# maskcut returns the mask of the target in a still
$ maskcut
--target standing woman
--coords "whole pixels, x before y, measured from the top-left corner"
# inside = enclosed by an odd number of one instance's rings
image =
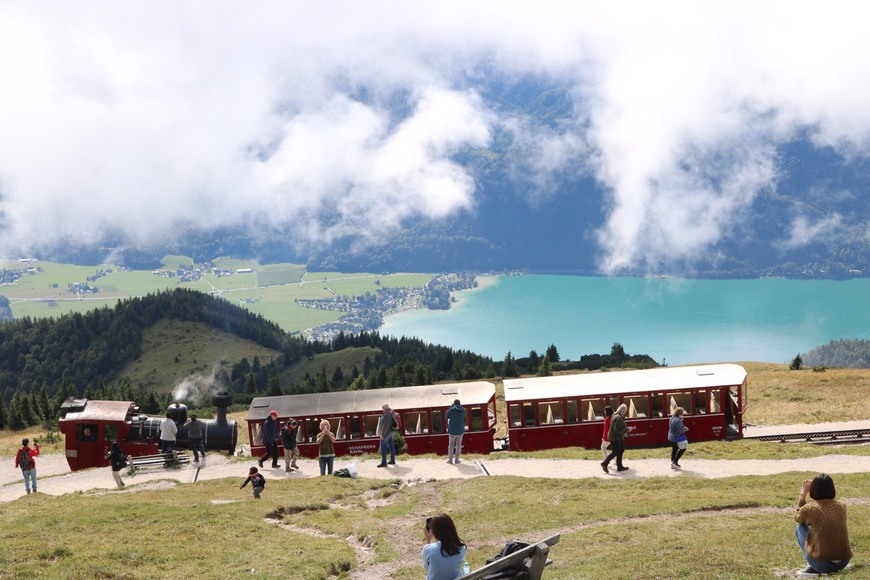
[[[108,457],[110,463],[112,475],[118,489],[123,489],[125,486],[121,478],[121,471],[127,464],[127,457],[121,449],[117,441],[113,441],[111,447]]]
[[[797,523],[796,537],[808,566],[797,573],[801,576],[816,576],[822,573],[833,573],[845,568],[853,555],[848,534],[846,508],[843,502],[835,499],[836,494],[833,480],[828,474],[821,474],[810,480],[804,480],[801,489],[795,519]],[[807,493],[814,502],[806,503]]]
[[[424,528],[426,543],[422,550],[423,563],[427,571],[427,580],[454,580],[462,575],[462,566],[466,553],[466,546],[459,536],[454,523],[448,514],[440,514],[430,519]]]
[[[334,448],[335,436],[330,430],[330,424],[328,420],[324,419],[320,423],[320,431],[317,436],[316,440],[319,445],[319,454],[320,476],[326,475],[328,468],[328,474],[333,474],[334,456]]]
[[[685,452],[687,448],[687,438],[685,434],[688,429],[684,424],[682,418],[685,411],[682,407],[676,407],[669,421],[668,441],[669,440],[672,448],[671,455],[671,469],[680,470],[679,460]]]
[[[604,407],[604,415],[605,415],[603,427],[601,449],[603,457],[605,460],[611,448],[611,444],[609,438],[609,432],[612,420],[613,410],[611,406],[608,405]]]

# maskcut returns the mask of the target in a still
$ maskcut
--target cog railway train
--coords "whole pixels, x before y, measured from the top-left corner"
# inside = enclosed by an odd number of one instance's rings
[[[743,434],[743,416],[748,404],[746,369],[734,363],[509,379],[504,381],[505,422],[498,422],[495,384],[485,381],[354,391],[320,393],[254,398],[246,416],[251,455],[264,454],[263,423],[276,410],[281,425],[292,417],[298,421],[297,440],[301,456],[318,457],[316,438],[321,420],[328,420],[336,437],[335,454],[340,456],[379,452],[379,439],[375,431],[385,402],[400,415],[400,430],[410,455],[447,453],[446,412],[457,398],[467,410],[462,452],[486,454],[497,450],[530,451],[573,446],[594,449],[600,448],[605,406],[627,405],[626,425],[634,427],[627,442],[628,446],[652,446],[666,444],[669,418],[676,407],[686,409],[683,418],[692,441],[739,439]],[[66,438],[66,456],[71,470],[108,465],[105,455],[109,442],[116,440],[128,456],[159,454],[159,424],[165,418],[140,414],[134,402],[69,399],[61,406],[60,429]],[[227,419],[227,407],[233,402],[231,393],[223,392],[212,396],[217,411],[215,420],[202,420],[206,427],[204,442],[207,450],[235,453],[238,434],[237,422]],[[166,411],[179,427],[176,446],[186,448],[186,406],[178,402]]]

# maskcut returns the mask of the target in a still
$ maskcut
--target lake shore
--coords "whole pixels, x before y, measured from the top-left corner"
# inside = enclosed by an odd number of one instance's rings
[[[467,299],[470,294],[475,293],[484,289],[498,284],[501,277],[496,275],[479,275],[474,278],[477,282],[477,287],[456,291],[451,293],[451,308],[460,304]]]

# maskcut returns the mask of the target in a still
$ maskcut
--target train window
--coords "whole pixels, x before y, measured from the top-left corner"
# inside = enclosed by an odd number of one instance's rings
[[[522,407],[523,419],[523,424],[526,426],[536,426],[536,421],[533,406],[531,402],[524,402]]]
[[[665,416],[665,395],[662,393],[653,393],[650,397],[652,416],[655,417],[661,418]]]
[[[709,413],[721,413],[721,405],[720,400],[721,393],[719,389],[712,389],[708,391],[708,399],[709,403],[708,408]]]
[[[329,418],[330,428],[336,439],[347,439],[347,428],[346,421],[344,417],[336,417],[334,418]]]
[[[548,425],[564,423],[563,411],[562,406],[560,401],[547,401],[538,403],[539,412],[541,419],[541,423]]]
[[[685,411],[686,414],[692,414],[692,394],[689,392],[673,392],[667,394],[669,414],[673,414],[674,410],[678,407],[682,407]]]
[[[80,441],[86,441],[88,442],[97,440],[97,426],[94,424],[83,424],[79,426],[79,432],[78,437]]]
[[[425,434],[429,433],[428,417],[425,411],[411,411],[404,413],[404,430],[406,434]]]
[[[316,437],[319,432],[319,419],[315,418],[309,418],[306,423],[307,423],[306,436],[307,442],[311,443],[316,441]]]
[[[104,427],[104,441],[118,441],[118,429],[117,425],[110,424],[106,424]]]
[[[644,418],[649,416],[649,401],[647,395],[633,395],[627,397],[626,403],[628,407],[628,418]]]
[[[444,432],[443,421],[443,411],[439,409],[437,410],[431,410],[431,432],[439,434]]]
[[[383,414],[367,415],[363,417],[363,429],[365,437],[377,437],[377,429],[378,423],[382,415]]]
[[[522,427],[521,409],[520,405],[516,404],[512,404],[509,409],[510,421],[511,427]]]
[[[704,390],[699,390],[694,392],[694,410],[695,414],[707,414],[708,391]]]
[[[263,444],[262,431],[262,423],[252,423],[250,432],[252,445],[258,446]]]
[[[579,416],[578,403],[576,399],[572,399],[567,401],[566,402],[567,409],[566,418],[566,422],[570,424],[574,424],[579,423]]]
[[[484,430],[483,409],[482,407],[477,406],[471,408],[471,422],[470,431],[480,431]]]
[[[581,412],[584,421],[603,421],[604,417],[604,408],[606,405],[604,398],[596,398],[592,399],[581,399]],[[617,407],[613,407],[615,411]]]
[[[360,439],[360,416],[353,415],[349,417],[348,430],[350,439]]]

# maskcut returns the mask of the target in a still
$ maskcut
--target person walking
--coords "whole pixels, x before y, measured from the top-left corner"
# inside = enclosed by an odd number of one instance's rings
[[[612,446],[609,439],[609,431],[612,420],[613,410],[611,406],[608,405],[604,407],[604,417],[601,448],[602,456],[605,460]]]
[[[633,429],[626,426],[625,419],[625,415],[627,408],[626,404],[621,404],[611,418],[611,423],[608,435],[612,448],[611,451],[600,465],[605,473],[609,473],[608,466],[612,459],[616,458],[617,472],[625,471],[629,468],[623,465],[624,444],[624,440],[628,431]]]
[[[160,441],[161,453],[164,455],[172,455],[172,459],[176,460],[174,449],[177,433],[177,426],[171,415],[171,413],[167,412],[165,417],[161,422],[159,427],[160,433]]]
[[[392,411],[388,403],[382,404],[382,415],[378,422],[376,431],[381,440],[380,442],[381,462],[377,467],[387,467],[388,464],[395,465],[395,445],[393,433],[395,422]],[[386,458],[388,449],[390,453],[390,461],[388,462]]]
[[[188,446],[193,452],[195,462],[199,461],[200,452],[204,461],[206,453],[203,441],[206,427],[204,423],[198,419],[196,414],[192,413],[186,424],[188,437]]]
[[[295,469],[299,469],[296,461],[299,455],[297,443],[298,423],[295,419],[289,419],[286,423],[280,434],[285,458],[285,472],[289,472]]]
[[[264,421],[263,428],[263,439],[266,451],[264,455],[258,460],[258,464],[262,469],[265,460],[272,458],[271,468],[279,468],[278,460],[279,459],[277,447],[278,433],[278,411],[272,410],[268,418]]]
[[[320,475],[333,474],[334,456],[335,456],[334,449],[335,437],[330,428],[330,424],[328,420],[324,419],[320,422],[320,431],[317,436],[316,440],[319,446],[319,455]]]
[[[448,442],[447,463],[461,464],[460,458],[462,439],[466,426],[466,410],[461,404],[459,399],[455,399],[452,406],[448,410],[446,414],[447,420]]]
[[[111,449],[107,457],[110,463],[111,472],[118,489],[123,489],[125,485],[121,477],[121,471],[127,464],[127,457],[121,449],[117,441],[112,441]]]
[[[40,454],[40,449],[38,443],[34,440],[34,448],[29,447],[29,438],[24,438],[22,441],[22,447],[16,452],[15,467],[22,470],[26,492],[28,494],[37,492],[37,475],[35,461],[35,457]]]
[[[685,452],[687,448],[687,437],[685,433],[688,429],[683,422],[682,417],[685,412],[684,408],[678,406],[674,410],[669,422],[668,439],[671,444],[671,468],[675,470],[681,469],[679,460]]]
[[[798,572],[798,576],[809,577],[836,572],[846,567],[853,555],[848,533],[846,506],[842,501],[835,499],[836,491],[832,478],[826,474],[819,474],[813,479],[804,480],[801,487],[795,518],[797,525],[795,532],[797,541],[802,551],[808,567]],[[807,494],[814,501],[809,504],[806,500]]]
[[[441,514],[433,517],[427,521],[424,530],[425,543],[422,552],[423,563],[427,573],[427,580],[454,580],[462,575],[462,566],[467,550],[466,546],[459,536],[453,520],[446,514]]]

